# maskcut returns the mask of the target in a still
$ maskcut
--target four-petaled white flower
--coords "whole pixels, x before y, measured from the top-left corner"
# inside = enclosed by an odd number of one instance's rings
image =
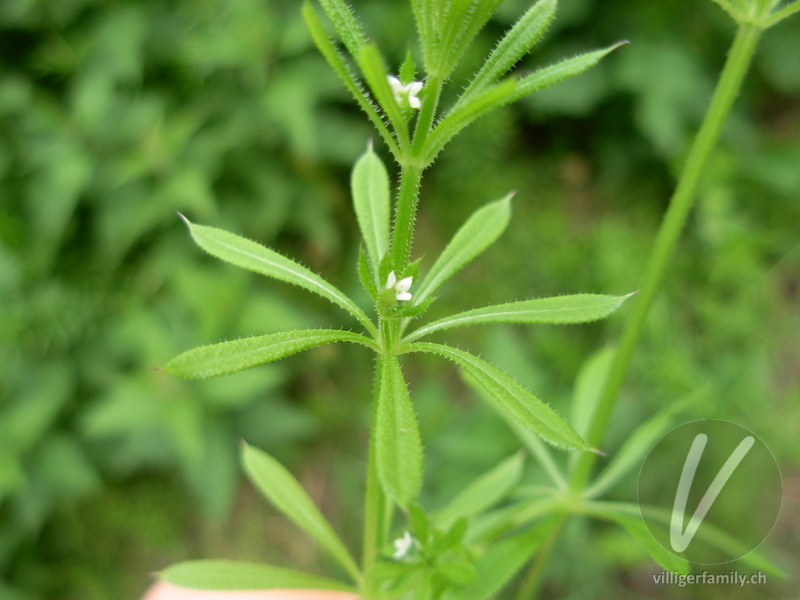
[[[412,294],[408,292],[413,282],[413,277],[407,277],[398,281],[395,272],[393,271],[389,273],[389,274],[385,289],[389,289],[394,288],[396,292],[396,299],[399,301],[408,301],[412,299]]]
[[[423,87],[423,83],[419,81],[413,81],[407,84],[402,84],[400,80],[393,76],[388,76],[388,80],[396,102],[402,106],[406,104],[415,109],[421,108],[421,102],[418,96]]]
[[[399,560],[405,558],[412,547],[415,543],[415,541],[407,530],[403,536],[395,540],[394,541],[395,551],[392,557],[395,560]]]

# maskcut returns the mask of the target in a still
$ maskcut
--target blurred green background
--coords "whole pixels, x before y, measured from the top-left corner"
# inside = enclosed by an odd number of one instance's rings
[[[1,0],[0,22],[0,599],[135,599],[147,585],[149,573],[184,558],[235,557],[325,569],[315,549],[257,498],[238,472],[237,441],[243,437],[290,465],[350,544],[357,547],[372,359],[356,347],[327,347],[228,378],[202,383],[183,383],[155,369],[186,348],[237,336],[304,327],[351,326],[340,313],[305,293],[214,262],[194,247],[174,211],[254,238],[304,262],[349,293],[359,294],[355,266],[359,239],[348,196],[349,168],[374,133],[312,46],[294,1],[255,0]],[[493,115],[456,139],[425,180],[415,254],[427,256],[423,269],[472,210],[516,188],[515,217],[505,237],[445,290],[429,316],[490,302],[582,291],[624,293],[632,291],[732,37],[732,23],[709,1],[564,0],[546,42],[525,62],[529,68],[625,38],[633,42],[588,73]],[[796,442],[800,413],[800,239],[800,17],[767,33],[719,149],[705,175],[698,203],[637,355],[604,448],[612,453],[632,428],[661,407],[704,389],[685,417],[725,417],[753,430],[771,447],[783,469],[785,506],[765,551],[791,570],[800,571],[800,447]],[[426,504],[435,508],[476,474],[517,450],[514,438],[441,363],[413,359],[406,364],[428,449]],[[654,565],[618,529],[576,521],[554,551],[545,596],[562,598],[784,598],[799,585],[797,579],[746,588],[654,588],[649,577]],[[619,334],[625,312],[591,327],[460,329],[446,338],[498,362],[566,414],[572,381],[583,359]],[[408,4],[394,0],[363,0],[354,6],[397,66],[414,31]],[[463,78],[529,1],[507,0],[456,78]],[[635,500],[635,474],[614,497]]]

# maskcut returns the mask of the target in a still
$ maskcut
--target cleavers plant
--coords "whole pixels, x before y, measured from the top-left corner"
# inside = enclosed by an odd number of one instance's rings
[[[489,112],[585,71],[625,42],[571,58],[525,75],[508,74],[541,38],[556,13],[556,0],[539,0],[504,35],[466,86],[456,85],[457,97],[443,109],[442,97],[464,53],[498,6],[501,0],[411,0],[424,73],[420,78],[411,50],[397,72],[390,71],[377,45],[369,40],[352,9],[342,0],[319,0],[338,38],[331,38],[315,7],[307,1],[302,11],[316,45],[376,128],[400,170],[393,208],[389,174],[371,143],[352,171],[352,200],[363,240],[357,267],[359,278],[373,303],[374,319],[351,298],[307,268],[249,239],[184,219],[196,244],[223,261],[314,292],[348,312],[362,330],[324,329],[291,331],[202,346],[174,358],[165,369],[186,379],[204,379],[240,371],[328,343],[353,342],[377,353],[367,474],[362,555],[359,565],[294,477],[272,457],[250,445],[243,448],[244,469],[255,485],[277,508],[314,539],[338,562],[351,581],[344,583],[280,567],[225,561],[195,561],[171,566],[162,575],[174,584],[209,589],[311,588],[350,591],[366,599],[391,598],[480,600],[493,597],[536,555],[518,597],[534,596],[548,549],[568,513],[597,516],[618,522],[666,569],[687,573],[688,562],[663,550],[646,529],[634,504],[603,502],[595,499],[635,466],[654,440],[664,431],[677,407],[671,407],[638,429],[594,482],[589,482],[594,457],[642,325],[691,206],[700,173],[715,144],[763,30],[800,9],[800,1],[775,12],[775,0],[715,0],[740,24],[738,33],[707,116],[691,152],[655,247],[619,351],[606,350],[590,359],[578,377],[572,409],[572,426],[541,400],[501,370],[468,351],[423,339],[438,331],[479,324],[576,324],[602,319],[618,309],[629,296],[582,294],[524,300],[474,309],[420,325],[416,324],[435,299],[435,292],[502,235],[510,220],[512,194],[478,209],[464,224],[422,277],[419,261],[411,262],[414,227],[422,174],[460,131]],[[401,363],[403,355],[418,352],[434,354],[458,365],[468,383],[506,420],[553,480],[552,488],[515,491],[522,475],[523,456],[514,455],[474,481],[444,508],[429,514],[416,502],[423,483],[423,444]],[[575,453],[568,473],[562,473],[543,441],[554,447]],[[760,555],[750,554],[749,561],[776,572]],[[720,532],[715,544],[731,544]],[[495,506],[513,496],[503,509]]]

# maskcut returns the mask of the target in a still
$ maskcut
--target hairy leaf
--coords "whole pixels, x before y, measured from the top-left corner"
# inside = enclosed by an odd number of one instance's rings
[[[316,12],[310,2],[306,1],[303,7],[303,15],[314,42],[318,49],[373,124],[395,157],[399,158],[400,152],[394,137],[384,122],[381,114],[350,69],[328,35]]]
[[[416,416],[399,363],[396,356],[387,354],[381,357],[380,374],[380,382],[375,432],[378,473],[386,494],[405,508],[416,499],[421,488],[423,472],[423,450]]]
[[[420,328],[407,336],[406,340],[414,340],[430,334],[436,331],[471,325],[494,323],[538,324],[573,324],[584,323],[604,318],[620,307],[628,296],[611,296],[592,294],[579,294],[514,302],[474,309],[435,321]]]
[[[542,37],[555,16],[557,0],[540,0],[527,11],[504,36],[482,66],[459,99],[459,103],[463,103],[474,93],[495,82],[507,73]]]
[[[347,311],[362,323],[368,331],[377,334],[375,326],[366,315],[349,297],[316,274],[295,262],[264,246],[248,239],[220,229],[194,224],[181,215],[188,226],[195,242],[208,253],[226,262],[311,291],[327,299]]]
[[[164,368],[172,374],[186,379],[197,380],[234,373],[256,366],[276,361],[301,351],[332,342],[344,341],[364,344],[374,349],[373,341],[364,336],[343,330],[299,330],[261,336],[256,336],[194,348],[174,358]]]
[[[351,187],[355,211],[365,244],[367,253],[374,271],[374,278],[378,277],[377,270],[383,255],[389,244],[390,204],[390,186],[388,174],[385,167],[380,159],[375,153],[370,145],[367,152],[358,159],[352,173],[351,182]]]
[[[356,57],[358,63],[373,95],[388,117],[397,135],[397,139],[401,149],[409,147],[408,131],[403,113],[395,98],[388,81],[388,74],[382,57],[377,47],[373,42],[364,46]]]
[[[420,303],[426,299],[451,277],[495,242],[506,228],[510,220],[511,210],[510,203],[513,193],[500,200],[486,205],[475,212],[458,231],[431,268],[415,293],[416,302]]]
[[[537,398],[529,391],[505,373],[479,358],[467,352],[445,345],[422,342],[416,342],[410,345],[412,351],[430,352],[448,358],[460,366],[484,390],[486,399],[490,401],[495,409],[517,421],[534,434],[538,435],[556,447],[572,450],[590,450],[586,443],[554,410]]]
[[[453,107],[438,124],[426,142],[425,153],[426,164],[432,162],[444,146],[464,128],[479,118],[500,107],[521,99],[531,94],[542,90],[581,73],[598,63],[603,57],[627,42],[621,42],[607,48],[577,56],[538,70],[518,80],[511,78],[489,86],[474,94],[467,100]]]
[[[367,42],[366,37],[351,8],[344,0],[319,0],[322,6],[335,28],[345,46],[352,56],[356,56],[361,49]]]

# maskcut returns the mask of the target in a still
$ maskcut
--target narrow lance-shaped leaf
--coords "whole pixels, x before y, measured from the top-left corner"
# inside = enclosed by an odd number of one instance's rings
[[[482,116],[494,109],[509,103],[514,96],[517,88],[517,80],[509,78],[472,95],[470,99],[457,107],[453,108],[441,119],[427,138],[424,149],[424,162],[427,166],[432,163],[444,147],[463,129]]]
[[[478,477],[463,490],[444,508],[435,515],[435,522],[441,529],[449,529],[459,518],[472,516],[483,512],[503,499],[519,481],[522,474],[524,459],[521,453],[517,453],[499,464],[489,471]]]
[[[626,40],[603,49],[586,53],[564,60],[545,68],[540,69],[533,73],[524,77],[519,81],[515,92],[510,101],[515,101],[580,74],[594,66],[603,58],[618,48],[627,44]]]
[[[505,230],[510,220],[511,210],[511,198],[515,194],[511,193],[502,199],[484,206],[475,212],[458,231],[431,268],[415,293],[416,302],[420,303],[426,299],[451,277],[495,242]]]
[[[506,417],[506,421],[515,433],[524,447],[528,449],[532,455],[546,471],[551,480],[557,488],[566,489],[568,484],[554,458],[550,447],[545,444],[542,439],[531,432],[514,419]],[[486,393],[474,381],[468,380],[472,387],[480,393]]]
[[[577,375],[572,396],[571,411],[571,421],[576,431],[582,435],[587,435],[601,396],[604,385],[614,357],[615,348],[607,347],[597,352],[584,362]]]
[[[548,535],[556,525],[556,519],[551,518],[534,525],[527,530],[504,539],[493,545],[489,549],[476,563],[477,575],[471,583],[466,586],[456,590],[450,590],[444,595],[445,600],[486,600],[497,597],[496,595],[531,558],[544,543]]]
[[[245,472],[260,492],[281,512],[312,537],[336,559],[353,578],[358,583],[361,579],[361,573],[354,559],[311,499],[290,472],[271,456],[251,446],[243,444],[243,461]]]
[[[298,330],[260,336],[256,336],[194,348],[174,358],[164,368],[172,374],[186,379],[197,380],[234,373],[256,366],[276,361],[301,351],[329,343],[343,341],[363,344],[374,349],[374,343],[367,337],[347,331],[337,330]]]
[[[343,0],[319,0],[322,6],[351,55],[356,56],[363,46],[367,44],[367,39],[350,6]]]
[[[416,342],[410,345],[410,350],[434,353],[449,359],[464,369],[486,393],[485,398],[490,401],[495,409],[520,423],[530,431],[557,447],[570,450],[591,450],[586,443],[555,411],[508,375],[485,361],[467,352],[445,345],[422,342]]]
[[[407,336],[406,340],[415,340],[437,331],[472,325],[495,323],[536,324],[576,324],[589,322],[604,318],[619,308],[628,296],[611,296],[592,294],[579,294],[514,302],[474,309],[435,321],[420,328]]]
[[[733,557],[742,557],[737,560],[746,565],[784,579],[787,575],[785,570],[768,558],[758,550],[749,551],[751,547],[723,530],[706,521],[696,534],[695,539],[703,542]],[[602,502],[603,507],[627,514],[642,515],[648,517],[648,523],[655,519],[665,528],[669,528],[672,517],[672,512],[669,508],[614,502]]]
[[[459,99],[457,105],[462,104],[474,93],[495,82],[507,73],[542,37],[555,16],[557,0],[540,0],[529,9],[514,25],[505,35],[484,63]]]
[[[449,3],[446,9],[442,10],[434,24],[440,27],[435,42],[435,61],[428,73],[435,77],[447,78],[457,66],[467,48],[491,17],[502,0],[456,0]]]
[[[400,149],[408,148],[409,144],[408,131],[402,111],[396,100],[388,80],[388,75],[383,59],[376,45],[371,43],[363,47],[356,57],[359,66],[374,96],[388,117],[395,130]]]
[[[438,124],[426,142],[425,159],[427,163],[432,162],[444,146],[460,131],[479,118],[500,107],[521,99],[531,94],[542,90],[583,72],[596,64],[605,56],[627,42],[620,42],[608,48],[580,55],[541,69],[518,80],[511,78],[485,88],[482,92],[474,93],[470,99],[452,109]]]
[[[638,427],[634,431],[627,439],[620,450],[614,455],[611,461],[583,495],[588,498],[599,496],[607,490],[634,468],[641,466],[641,461],[660,437],[665,433],[672,421],[672,410],[667,410],[658,414]]]
[[[416,499],[421,488],[423,471],[423,450],[416,416],[399,363],[396,356],[387,354],[381,357],[380,387],[378,396],[376,425],[374,430],[376,455],[379,478],[386,494],[393,499],[401,506],[406,507]]]
[[[384,122],[380,112],[365,92],[337,49],[328,36],[323,25],[310,2],[306,1],[303,7],[303,15],[314,42],[318,49],[373,124],[377,129],[381,136],[396,158],[400,158],[400,152],[394,137]]]
[[[602,503],[590,502],[585,504],[587,512],[596,516],[614,521],[621,525],[647,552],[662,568],[681,574],[689,573],[689,562],[677,556],[663,547],[659,543],[649,530],[639,514],[630,514],[625,510],[618,509],[614,503]]]
[[[432,4],[425,0],[411,0],[412,7],[425,66],[427,72],[431,72],[433,54],[432,41],[433,36],[431,12]]]
[[[220,229],[194,224],[182,217],[188,226],[195,242],[208,253],[230,264],[306,289],[323,297],[347,311],[362,323],[366,329],[375,335],[377,332],[374,325],[362,310],[348,297],[342,292],[310,270],[266,247],[248,239]]]
[[[318,589],[357,592],[353,587],[333,580],[285,568],[265,564],[223,560],[199,560],[179,563],[171,566],[159,573],[161,578],[174,585],[184,588],[221,591],[227,590],[298,589]]]
[[[666,432],[673,420],[674,416],[696,403],[714,388],[710,384],[706,384],[680,400],[673,402],[665,409],[638,426],[626,440],[618,451],[613,454],[610,462],[584,493],[584,497],[589,498],[599,496],[609,489],[633,469],[641,466],[641,462],[660,437]],[[602,379],[594,382],[600,384],[600,388],[589,393],[599,396],[607,374],[610,369],[610,359],[604,359],[608,362],[603,367]],[[593,417],[595,406],[590,409],[589,419]],[[585,427],[588,431],[589,422],[585,421]],[[588,388],[588,379],[586,383]]]
[[[800,0],[796,0],[777,11],[768,19],[764,25],[767,28],[771,27],[783,20],[796,13],[800,12]]]
[[[351,187],[355,211],[365,244],[368,256],[373,269],[373,276],[377,281],[377,272],[382,256],[389,244],[390,205],[390,186],[388,174],[385,167],[380,159],[373,150],[371,143],[366,152],[357,161],[351,177]]]

